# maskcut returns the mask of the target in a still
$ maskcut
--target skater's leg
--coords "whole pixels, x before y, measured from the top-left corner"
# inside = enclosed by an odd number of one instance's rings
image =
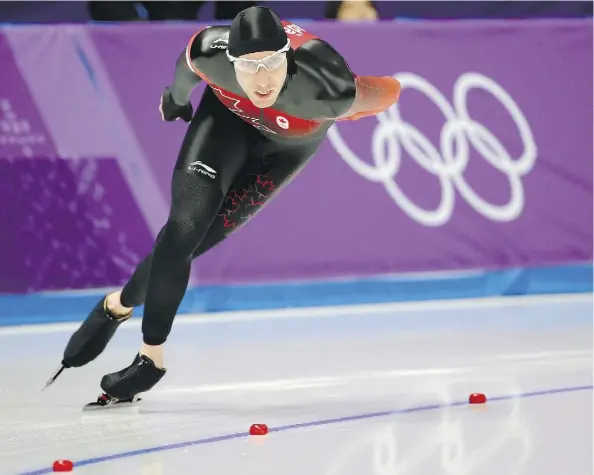
[[[226,193],[245,163],[252,143],[256,136],[256,131],[222,105],[208,88],[183,142],[172,180],[172,202],[169,217],[161,235],[153,250],[149,268],[142,328],[144,343],[151,345],[161,345],[167,340],[176,312],[185,292],[189,278],[192,255],[201,242],[219,211]]]
[[[154,252],[157,245],[163,236],[167,225],[161,229],[157,236],[155,246],[151,252],[138,264],[132,276],[123,288],[108,295],[107,298],[107,307],[116,315],[125,314],[129,313],[132,309],[145,303],[149,281],[149,276]],[[181,150],[176,169],[188,171],[189,164],[201,157],[204,152],[199,153],[196,149],[196,142],[195,135],[190,127],[188,134],[191,138],[187,137],[184,145]],[[236,158],[240,160],[242,153],[235,153]],[[196,175],[198,170],[194,170],[190,175]],[[202,158],[202,162],[206,164],[208,160]],[[191,197],[189,201],[196,200],[196,197]],[[241,123],[240,127],[245,128],[245,124]],[[212,94],[210,90],[207,90],[208,95]],[[234,133],[230,129],[227,133]],[[187,190],[191,194],[193,190]],[[238,119],[233,116],[234,121]]]
[[[173,200],[169,218],[162,237],[153,250],[149,271],[142,328],[144,344],[154,346],[160,346],[166,341],[179,305],[185,293],[189,279],[193,252],[198,247],[220,208],[224,195],[219,183],[210,178],[183,170],[175,169],[172,186]],[[157,352],[149,353],[143,349],[142,353],[152,358],[157,366],[162,366],[161,358]]]
[[[158,369],[163,367],[162,347],[170,332],[176,313],[187,288],[194,251],[198,248],[220,209],[227,191],[244,165],[250,149],[257,137],[257,131],[225,108],[208,88],[184,140],[172,178],[172,204],[167,222],[152,252],[149,265],[146,261],[136,274],[141,284],[136,286],[142,290],[142,281],[148,268],[142,326],[143,344],[139,352],[141,359],[122,371],[105,376],[101,386],[108,394],[120,398],[122,393],[146,391],[148,382],[142,379],[142,369],[148,357],[149,365]],[[216,104],[208,100],[211,95]],[[128,304],[124,292],[124,301]]]
[[[131,278],[122,289],[112,293],[107,296],[107,308],[113,313],[118,315],[129,313],[135,307],[142,305],[145,301],[153,252],[152,250],[137,266]],[[163,227],[159,233],[155,241],[155,245],[159,242],[166,227]]]
[[[319,146],[321,140],[297,145],[277,144],[261,137],[259,143],[254,149],[225,195],[221,209],[198,247],[194,252],[192,258],[196,258],[223,241],[227,236],[247,222],[260,209],[262,204],[274,196],[281,186],[285,186],[313,155]],[[108,296],[107,306],[114,314],[125,315],[134,307],[142,305],[146,298],[151,261],[153,253],[151,252],[138,265],[132,277],[122,289]],[[160,239],[165,228],[163,228],[157,237],[156,242]],[[145,353],[150,353],[145,344]],[[154,352],[152,356],[159,357]]]
[[[211,222],[207,232],[190,257],[184,262],[189,268],[191,260],[211,249],[244,224],[277,194],[306,164],[319,146],[319,142],[305,145],[282,146],[268,141],[261,141],[263,152],[250,155],[222,200],[222,205]],[[138,355],[148,357],[144,363],[138,359],[129,367],[117,373],[106,375],[102,381],[101,387],[113,397],[128,398],[137,393],[133,388],[141,387],[139,382],[133,380],[141,372],[134,373],[136,368],[145,368],[148,382],[144,391],[149,389],[163,377],[158,371],[163,365],[163,344],[173,322],[174,310],[170,309],[171,318],[167,320],[157,320],[149,321],[147,317],[155,315],[145,312],[143,323],[144,343]],[[153,294],[150,283],[158,254],[154,251],[147,298],[147,308]],[[147,335],[161,336],[162,342],[158,340],[154,343],[147,341]],[[175,311],[181,300],[182,294],[176,302]],[[155,249],[159,249],[160,242]]]
[[[252,157],[248,161],[227,193],[217,216],[200,245],[193,254],[194,259],[218,244],[247,221],[247,217],[256,213],[260,207],[253,204],[262,201],[263,196],[272,196],[278,184],[284,181],[285,175],[291,171],[292,167],[280,169],[270,168],[273,162],[267,159],[265,164],[261,157]],[[131,278],[122,289],[107,295],[107,308],[116,315],[126,315],[135,307],[142,305],[146,300],[153,250],[137,266]],[[159,242],[165,228],[163,228],[155,241]],[[272,172],[275,176],[274,180],[266,179]]]
[[[82,366],[96,358],[105,348],[121,321],[120,317],[132,307],[143,303],[147,294],[152,294],[145,306],[148,316],[149,330],[156,328],[155,332],[148,331],[148,337],[157,332],[157,339],[166,338],[171,322],[187,286],[191,258],[221,206],[224,195],[244,163],[250,147],[255,141],[258,132],[224,107],[208,87],[184,138],[173,176],[172,203],[169,218],[158,238],[151,255],[139,264],[130,282],[124,287],[121,300],[117,292],[100,301],[69,340],[62,363],[65,367]]]
[[[272,143],[266,143],[264,153],[249,158],[224,198],[222,207],[200,245],[193,253],[193,259],[203,254],[223,241],[227,236],[247,222],[261,208],[261,204],[274,196],[280,187],[286,185],[296,173],[313,155],[319,146],[318,142],[312,144],[282,147]],[[152,252],[138,265],[132,277],[122,290],[108,295],[108,308],[118,314],[125,314],[132,308],[145,302]],[[157,236],[157,243],[163,231]]]
[[[256,148],[254,155],[250,157],[225,196],[221,209],[210,227],[208,232],[194,253],[192,258],[197,258],[216,246],[232,233],[241,227],[275,197],[282,188],[286,186],[307,163],[312,158],[320,144],[321,140],[312,143],[295,145],[281,145],[261,138],[260,151]]]

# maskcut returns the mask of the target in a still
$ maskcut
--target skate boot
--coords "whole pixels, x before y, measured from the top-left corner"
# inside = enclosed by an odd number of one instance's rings
[[[131,317],[132,311],[128,314],[124,316],[115,316],[107,307],[107,296],[104,296],[93,309],[85,320],[71,337],[65,349],[62,361],[61,366],[48,381],[45,388],[51,385],[58,377],[64,369],[83,366],[97,358],[103,351],[113,336],[119,325]]]
[[[166,369],[157,368],[152,360],[148,356],[137,354],[131,365],[124,369],[117,372],[105,375],[102,379],[100,384],[101,388],[105,392],[99,396],[96,402],[87,404],[85,409],[125,403],[133,403],[140,400],[139,395],[153,388],[161,379],[166,374]]]

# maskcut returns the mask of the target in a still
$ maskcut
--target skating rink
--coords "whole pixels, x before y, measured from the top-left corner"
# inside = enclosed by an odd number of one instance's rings
[[[68,459],[75,463],[74,474],[142,475],[591,475],[593,470],[592,407],[592,294],[394,304],[371,306],[291,310],[178,317],[165,351],[168,374],[137,406],[82,413],[82,405],[97,398],[101,375],[123,368],[132,361],[141,341],[139,320],[123,324],[104,354],[84,368],[68,369],[48,390],[41,390],[60,361],[64,346],[76,325],[0,327],[0,475],[52,473],[53,460]],[[490,400],[483,406],[468,406],[468,395],[474,392],[484,392]],[[265,437],[247,435],[252,423],[266,423],[271,432]]]

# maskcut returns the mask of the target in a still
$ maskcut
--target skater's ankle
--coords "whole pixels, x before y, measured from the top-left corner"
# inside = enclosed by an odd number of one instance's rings
[[[123,306],[120,299],[121,294],[121,290],[107,295],[106,300],[106,304],[107,308],[111,313],[117,317],[124,317],[128,316],[132,312],[133,308]]]
[[[143,343],[140,350],[139,354],[146,356],[152,360],[156,367],[161,369],[164,367],[163,362],[163,345],[150,345]]]

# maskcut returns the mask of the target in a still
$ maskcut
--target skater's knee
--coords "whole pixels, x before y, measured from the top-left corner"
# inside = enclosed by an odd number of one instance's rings
[[[194,251],[198,246],[208,227],[202,223],[193,219],[191,215],[186,216],[182,215],[168,221],[160,244],[169,248],[171,252],[186,257],[191,256]]]

